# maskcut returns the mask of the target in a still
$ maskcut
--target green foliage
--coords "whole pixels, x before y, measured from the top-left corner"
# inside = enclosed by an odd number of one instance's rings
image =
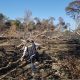
[[[16,26],[18,26],[22,23],[18,20],[15,20],[14,22]]]
[[[78,19],[80,15],[80,1],[79,0],[75,0],[75,1],[69,3],[69,5],[65,8],[67,9],[65,9],[68,15],[70,15],[70,17],[72,17],[74,19]]]
[[[5,23],[6,18],[4,14],[0,13],[0,31],[6,30],[5,29],[6,26]]]
[[[36,17],[33,19],[37,22],[35,23],[40,23],[40,19],[37,17]]]
[[[65,10],[66,10],[67,15],[68,15],[76,21],[76,27],[79,27],[80,25],[80,0],[75,0],[71,2],[70,2],[68,6],[67,6]]]
[[[4,19],[5,17],[1,12],[0,15],[0,21]]]
[[[34,22],[32,20],[28,25],[28,30],[31,31],[37,28],[36,27],[36,26]]]

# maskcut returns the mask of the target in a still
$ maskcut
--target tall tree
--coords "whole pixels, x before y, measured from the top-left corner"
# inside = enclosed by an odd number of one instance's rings
[[[49,19],[49,23],[52,25],[54,25],[54,22],[55,18],[54,17],[50,17]]]
[[[65,9],[67,14],[71,16],[69,17],[72,17],[77,23],[77,27],[80,26],[80,0],[75,0],[71,2],[70,2],[68,6],[65,8],[67,9]]]
[[[64,19],[62,17],[58,17],[60,18],[57,20],[59,20],[59,24],[56,26],[58,26],[57,29],[59,31],[63,31],[63,28],[65,25]]]
[[[0,15],[0,21],[3,21],[5,17],[1,12]]]
[[[28,9],[25,13],[24,19],[24,23],[27,27],[28,25],[31,20],[32,16],[32,12],[29,10]]]
[[[28,33],[26,33],[28,30],[29,24],[32,20],[32,12],[29,10],[28,9],[25,13],[23,24],[24,26],[24,35],[23,36],[25,40],[26,38],[26,34]]]
[[[5,23],[4,25],[5,21],[5,15],[1,13],[0,14],[0,31],[3,31],[5,28]]]

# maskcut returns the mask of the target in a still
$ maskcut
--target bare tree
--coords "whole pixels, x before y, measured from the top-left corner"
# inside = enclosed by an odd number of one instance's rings
[[[32,12],[29,10],[28,9],[25,13],[24,20],[24,24],[27,26],[31,20],[32,16]]]
[[[25,38],[26,36],[26,35],[29,25],[28,27],[29,24],[32,20],[32,12],[29,10],[28,9],[25,13],[23,24],[24,26],[24,39],[27,39]]]

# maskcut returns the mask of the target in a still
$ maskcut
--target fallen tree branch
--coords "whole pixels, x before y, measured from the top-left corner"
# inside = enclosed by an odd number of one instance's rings
[[[0,76],[0,80],[1,80],[11,73],[12,72],[16,70],[18,69],[16,68],[20,68],[26,65],[28,63],[24,63],[22,64],[21,64],[14,68],[8,72],[7,71],[4,75]],[[19,60],[18,59],[18,61],[19,61]]]
[[[5,67],[0,68],[0,76],[7,73],[9,71],[17,67],[19,64],[20,59],[15,62],[9,64]]]

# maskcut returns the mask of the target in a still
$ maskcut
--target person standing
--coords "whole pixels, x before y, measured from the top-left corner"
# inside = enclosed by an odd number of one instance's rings
[[[23,54],[21,58],[21,62],[24,58],[24,56],[27,56],[29,59],[31,63],[31,68],[33,73],[34,72],[36,71],[36,68],[34,64],[34,61],[38,58],[37,53],[36,45],[32,39],[31,44],[31,46],[26,47],[25,45],[24,49]]]

